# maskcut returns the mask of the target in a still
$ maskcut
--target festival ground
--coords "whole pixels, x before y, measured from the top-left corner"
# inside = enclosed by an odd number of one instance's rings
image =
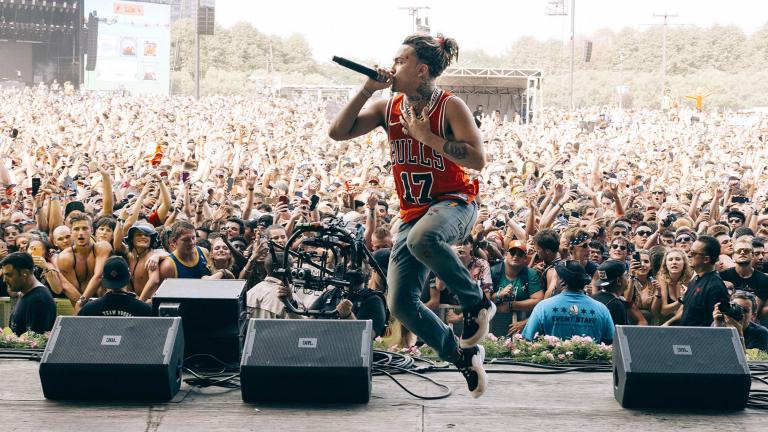
[[[242,403],[239,390],[211,389],[191,389],[185,384],[175,400],[166,404],[62,402],[47,401],[43,396],[38,375],[38,363],[26,360],[0,360],[0,405],[0,431],[229,431],[234,430],[273,431],[431,431],[562,430],[655,432],[691,430],[765,431],[765,412],[751,409],[738,412],[692,412],[627,410],[620,407],[613,397],[610,373],[574,373],[551,375],[490,374],[491,384],[487,394],[476,400],[469,397],[461,376],[456,372],[434,373],[429,375],[448,384],[455,390],[453,396],[443,400],[426,401],[414,399],[385,377],[374,377],[372,399],[368,405],[253,405]],[[440,390],[419,379],[411,376],[399,376],[401,380],[415,392],[436,394]],[[489,366],[490,371],[499,371],[502,366]]]

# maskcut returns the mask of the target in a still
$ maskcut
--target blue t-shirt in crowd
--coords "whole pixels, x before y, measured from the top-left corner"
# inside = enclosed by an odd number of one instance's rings
[[[575,292],[565,291],[557,295],[542,301],[535,306],[522,333],[524,339],[533,340],[536,334],[541,335],[549,335],[564,339],[568,339],[574,336],[589,336],[597,342],[613,343],[614,327],[610,313],[605,305],[593,299],[582,292]]]

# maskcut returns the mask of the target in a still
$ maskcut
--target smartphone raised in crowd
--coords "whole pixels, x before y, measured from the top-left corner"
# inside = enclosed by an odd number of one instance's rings
[[[32,180],[31,195],[35,197],[38,193],[41,185],[41,179],[38,177],[33,177]]]

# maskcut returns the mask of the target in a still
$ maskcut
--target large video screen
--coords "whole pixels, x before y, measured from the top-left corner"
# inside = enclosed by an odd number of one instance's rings
[[[86,20],[90,13],[95,12],[99,20],[97,47],[97,58],[95,70],[85,72],[85,88],[91,90],[125,90],[132,94],[147,94],[168,95],[170,86],[170,5],[139,2],[107,0],[85,0],[84,13]]]

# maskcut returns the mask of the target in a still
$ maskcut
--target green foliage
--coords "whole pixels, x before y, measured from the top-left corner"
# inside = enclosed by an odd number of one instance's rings
[[[759,349],[748,349],[750,350],[746,350],[746,354],[748,362],[749,361],[768,361],[768,352],[757,350]]]
[[[480,342],[486,353],[486,359],[509,359],[540,364],[561,364],[580,360],[601,361],[606,362],[612,360],[612,346],[601,343],[597,343],[590,337],[575,336],[567,340],[562,340],[553,336],[542,336],[533,341],[527,341],[518,334],[511,338],[497,337],[490,335]],[[380,337],[374,341],[373,348],[419,357],[437,358],[434,350],[428,346],[403,348],[384,346]],[[748,361],[768,361],[768,353],[754,349],[745,351]]]
[[[46,346],[50,333],[41,334],[32,332],[27,332],[17,337],[10,328],[3,328],[0,337],[0,349],[42,349]]]
[[[683,105],[693,103],[682,98],[693,93],[700,87],[714,92],[705,102],[706,107],[745,108],[766,105],[764,95],[768,93],[768,23],[748,37],[738,27],[717,25],[707,28],[691,26],[671,26],[667,28],[667,66],[666,83]],[[266,75],[270,68],[286,84],[319,84],[338,85],[360,83],[359,75],[329,62],[321,63],[314,61],[310,44],[302,35],[280,37],[263,33],[249,24],[242,22],[228,28],[217,27],[214,36],[201,36],[201,87],[204,94],[228,94],[249,93],[252,88],[247,79],[252,74]],[[630,92],[622,102],[625,107],[658,107],[662,90],[661,75],[662,27],[655,26],[642,30],[626,28],[619,31],[601,30],[587,36],[577,36],[574,82],[574,97],[576,106],[617,105],[616,85],[629,85]],[[544,73],[543,97],[547,106],[564,107],[568,105],[570,82],[569,74],[570,44],[559,40],[541,41],[531,37],[523,37],[511,43],[508,50],[500,55],[492,55],[481,50],[462,50],[458,65],[469,67],[530,68],[542,69]],[[179,21],[172,27],[172,39],[180,51],[178,69],[172,73],[172,92],[177,95],[193,93],[194,43],[194,29],[190,21]],[[594,43],[590,63],[584,63],[584,43],[587,39]],[[372,65],[372,59],[353,59]]]

